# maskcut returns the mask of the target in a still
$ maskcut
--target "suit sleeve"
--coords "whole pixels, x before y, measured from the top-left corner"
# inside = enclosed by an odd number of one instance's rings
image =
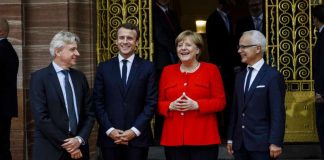
[[[154,65],[150,63],[150,64],[148,67],[148,77],[146,89],[145,102],[144,108],[143,110],[136,119],[134,125],[135,128],[142,132],[144,130],[145,130],[148,124],[152,118],[155,112],[157,103],[157,80],[155,70],[156,69],[152,66]]]
[[[270,115],[271,121],[269,143],[274,144],[278,146],[282,146],[283,145],[283,141],[285,129],[285,86],[283,76],[279,73],[277,73],[275,77],[271,80],[270,79],[269,90]]]
[[[41,78],[40,74],[32,74],[30,84],[30,103],[32,112],[35,122],[35,124],[42,134],[42,135],[46,137],[49,142],[53,144],[56,148],[61,149],[61,145],[63,144],[64,139],[68,139],[67,134],[66,134],[54,124],[51,118],[48,108],[45,85],[44,84],[44,79]]]
[[[97,73],[95,79],[93,95],[93,103],[95,107],[95,111],[98,122],[102,128],[106,131],[110,128],[113,127],[112,124],[109,119],[108,116],[107,112],[105,111],[104,100],[105,96],[104,85],[104,78],[103,76],[104,72],[104,68],[102,64],[103,63],[101,63],[98,68]]]
[[[197,100],[199,107],[199,109],[200,113],[204,114],[205,113],[210,113],[222,111],[225,108],[226,102],[224,89],[221,76],[219,71],[217,67],[213,65],[213,67],[209,68],[208,72],[205,72],[210,74],[210,81],[209,79],[210,87],[210,91],[211,97],[206,99],[199,99]]]
[[[94,122],[94,110],[92,105],[90,93],[88,83],[85,76],[82,73],[82,101],[81,108],[82,112],[80,118],[82,118],[82,126],[80,126],[79,132],[76,134],[81,137],[82,137],[85,142],[87,142],[93,126]]]

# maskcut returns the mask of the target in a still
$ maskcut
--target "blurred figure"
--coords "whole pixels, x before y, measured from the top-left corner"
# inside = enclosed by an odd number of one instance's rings
[[[244,32],[239,42],[238,51],[241,56],[241,62],[247,64],[246,69],[237,74],[235,84],[234,99],[230,118],[227,149],[229,154],[234,154],[235,160],[268,160],[278,158],[282,152],[282,148],[285,129],[285,86],[282,74],[275,69],[266,64],[263,58],[262,59],[266,45],[266,40],[263,34],[255,29],[250,31]]]
[[[96,109],[96,115],[99,125],[97,144],[100,148],[104,160],[146,160],[148,155],[149,146],[153,141],[150,123],[156,109],[157,97],[157,82],[154,65],[150,62],[139,57],[135,54],[139,41],[139,31],[136,25],[125,23],[120,26],[117,31],[117,37],[116,44],[119,50],[118,56],[99,64],[96,75],[94,87],[93,98]]]
[[[315,26],[318,31],[317,40],[313,53],[313,73],[314,77],[313,77],[315,85],[314,86],[315,92],[316,120],[317,130],[321,149],[322,157],[320,158],[324,159],[324,30],[323,32],[324,24],[324,7],[323,5],[319,5],[312,8],[313,18],[313,22]]]
[[[76,64],[77,57],[81,56],[78,50],[79,37],[73,33],[65,31],[59,31],[52,39],[50,45],[50,52],[52,60],[49,66],[32,73],[30,83],[30,104],[35,122],[34,142],[32,160],[67,160],[76,159],[89,160],[89,152],[88,139],[94,123],[94,112],[92,108],[90,93],[86,77],[83,73],[70,67]]]
[[[263,0],[248,0],[248,2],[249,16],[243,17],[240,18],[236,26],[235,34],[237,41],[239,40],[243,33],[243,32],[251,30],[257,30],[261,32],[265,35],[266,34],[266,30],[265,21],[263,13]]]
[[[230,0],[219,0],[219,5],[217,9],[208,17],[206,27],[206,33],[208,46],[209,60],[213,64],[217,65],[220,71],[224,85],[226,96],[227,106],[230,106],[232,102],[232,97],[234,88],[233,87],[235,76],[235,72],[239,72],[241,64],[240,58],[236,51],[236,44],[233,30],[232,17],[230,11],[234,7],[234,3]],[[220,124],[221,128],[226,128],[228,121],[228,107],[219,116]],[[223,129],[221,135],[225,137],[226,135],[226,129]]]
[[[214,114],[223,110],[226,103],[221,76],[218,69],[215,65],[198,61],[197,59],[203,47],[203,41],[201,36],[197,33],[188,30],[181,33],[176,40],[177,53],[181,63],[167,66],[164,69],[161,76],[159,88],[158,111],[165,119],[162,132],[161,145],[165,146],[165,154],[167,160],[190,160],[194,159],[209,160],[215,160],[218,156],[218,144],[222,143],[219,135],[217,118]]]
[[[12,159],[10,151],[10,139],[11,121],[12,117],[18,117],[17,90],[17,75],[18,71],[19,61],[17,54],[11,44],[7,39],[9,32],[9,25],[6,19],[0,18],[0,76],[1,74],[0,83],[0,103],[1,101],[0,108],[0,160],[10,160]]]
[[[176,54],[176,49],[174,43],[177,35],[181,32],[181,28],[176,14],[169,6],[169,0],[154,0],[153,7],[153,28],[154,50],[154,63],[157,70],[158,80],[163,69],[166,65],[178,63],[179,60]],[[154,137],[158,145],[161,136],[163,120],[163,117],[157,114],[155,116]]]

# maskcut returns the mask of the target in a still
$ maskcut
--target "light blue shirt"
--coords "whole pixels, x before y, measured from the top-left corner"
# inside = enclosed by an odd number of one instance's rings
[[[63,72],[60,72],[64,69],[58,65],[53,61],[52,63],[57,74],[59,81],[61,89],[63,93],[64,100],[67,113],[67,115],[69,115],[68,112],[68,108],[66,96],[65,86],[65,82],[64,80],[65,76]],[[77,105],[75,93],[73,84],[69,73],[69,80],[72,90],[73,94],[74,108],[76,113],[74,114],[76,114],[77,122],[79,122],[78,110]],[[70,126],[69,129],[70,131]]]

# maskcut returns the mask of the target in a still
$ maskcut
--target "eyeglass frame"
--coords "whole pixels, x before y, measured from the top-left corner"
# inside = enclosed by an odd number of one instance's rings
[[[237,45],[237,49],[244,49],[252,47],[256,47],[260,45],[258,44],[254,44],[250,45]]]

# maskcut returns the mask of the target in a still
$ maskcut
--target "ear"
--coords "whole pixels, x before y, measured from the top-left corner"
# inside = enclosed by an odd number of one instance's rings
[[[59,56],[57,57],[61,56],[61,49],[59,48],[55,48],[54,50],[55,56]]]

